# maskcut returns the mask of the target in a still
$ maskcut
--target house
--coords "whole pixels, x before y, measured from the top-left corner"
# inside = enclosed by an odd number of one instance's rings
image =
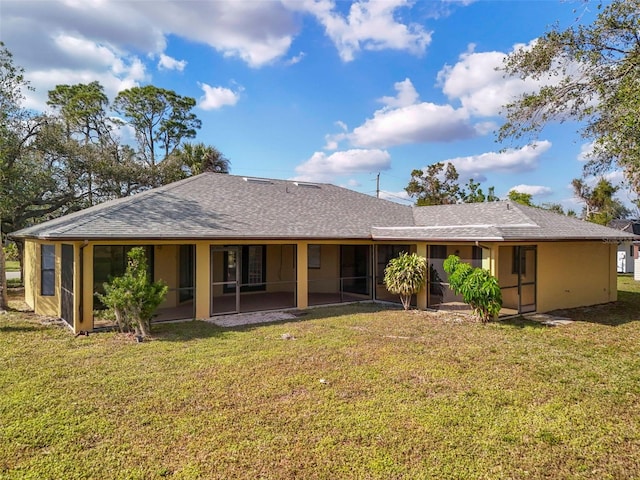
[[[332,185],[206,173],[129,197],[111,201],[15,232],[12,237],[25,243],[25,301],[39,314],[60,316],[76,331],[101,327],[100,305],[95,295],[109,278],[124,272],[127,251],[137,245],[146,249],[153,278],[165,280],[170,291],[155,320],[206,318],[220,314],[290,308],[357,301],[398,301],[382,285],[385,264],[401,251],[415,252],[428,258],[430,269],[429,285],[413,299],[418,308],[456,308],[462,301],[449,290],[442,262],[452,253],[470,263],[487,268],[500,280],[506,313],[540,312],[616,301],[616,254],[618,242],[638,239],[631,234],[511,202],[411,207],[376,198]]]
[[[617,251],[617,273],[634,273],[636,264],[640,263],[640,241],[625,240],[619,243]],[[640,220],[616,219],[609,222],[608,226],[629,233],[640,236]]]

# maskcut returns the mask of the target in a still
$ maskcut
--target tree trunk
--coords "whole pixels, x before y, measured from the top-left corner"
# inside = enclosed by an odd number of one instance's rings
[[[116,321],[121,334],[124,330],[123,325],[124,320],[123,318],[123,314],[120,309],[116,308],[113,309]]]
[[[7,286],[6,275],[6,261],[3,247],[3,243],[0,234],[0,312],[5,312],[8,308]]]
[[[146,319],[142,319],[138,317],[136,327],[137,332],[143,337],[148,337],[150,334],[150,324],[149,320]]]
[[[25,279],[24,264],[24,242],[21,240],[15,240],[14,242],[17,248],[18,252],[18,257],[20,273],[20,278],[22,282],[23,286],[24,284]]]

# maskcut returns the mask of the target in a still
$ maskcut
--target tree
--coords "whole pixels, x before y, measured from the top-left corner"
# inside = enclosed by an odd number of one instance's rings
[[[142,87],[135,87],[122,91],[116,96],[113,106],[115,110],[123,115],[135,130],[138,143],[138,153],[150,168],[155,168],[157,164],[171,155],[184,139],[195,138],[197,129],[201,128],[201,121],[191,111],[196,103],[194,98],[180,96],[176,92],[149,85]]]
[[[499,198],[495,194],[495,189],[493,186],[488,188],[488,192],[486,196],[480,187],[480,183],[471,178],[467,183],[466,188],[461,189],[461,193],[460,198],[463,203],[478,203],[499,201]]]
[[[423,170],[416,169],[411,172],[411,179],[405,190],[411,198],[416,197],[416,205],[422,206],[429,205],[435,205],[452,204],[457,203],[460,197],[460,188],[457,182],[459,177],[454,165],[448,162],[445,169],[445,163],[439,162],[427,167]]]
[[[230,169],[230,160],[225,157],[223,153],[213,146],[208,146],[201,142],[197,143],[184,142],[176,151],[175,156],[178,162],[186,176],[197,175],[204,172],[229,173]]]
[[[462,294],[465,302],[471,306],[475,315],[484,323],[497,317],[502,306],[502,301],[501,290],[497,279],[491,275],[489,271],[481,268],[475,268],[466,263],[462,263],[457,255],[451,255],[444,261],[443,268],[448,273],[450,288],[457,294]]]
[[[31,135],[32,127],[29,115],[21,107],[23,96],[22,90],[30,87],[24,76],[24,70],[14,65],[11,52],[0,41],[0,250],[3,250],[5,235],[13,230],[7,220],[16,209],[16,200],[11,195],[11,188],[21,177],[25,172],[17,173],[14,168],[23,144]],[[8,301],[6,291],[6,264],[4,250],[0,254],[0,312],[4,312],[8,307]]]
[[[554,121],[576,120],[584,124],[580,132],[584,138],[593,141],[594,149],[584,169],[587,174],[600,174],[616,165],[623,170],[626,180],[633,191],[640,196],[640,65],[640,36],[637,31],[640,20],[640,0],[613,0],[605,6],[598,5],[600,12],[593,24],[572,26],[564,30],[554,26],[532,46],[519,49],[505,59],[504,70],[509,75],[517,75],[524,79],[545,80],[545,85],[531,93],[525,94],[506,106],[506,121],[499,131],[498,139],[515,138],[536,138],[547,123]]]
[[[95,81],[88,84],[58,85],[52,90],[48,92],[48,105],[54,108],[65,127],[67,142],[79,142],[78,164],[74,167],[83,174],[79,178],[79,187],[85,191],[87,199],[87,206],[91,206],[104,200],[111,198],[113,193],[109,187],[105,188],[104,179],[110,177],[113,171],[114,153],[120,147],[112,135],[113,128],[123,123],[108,117],[109,101],[100,82]]]
[[[527,206],[533,207],[535,206],[532,201],[532,194],[521,192],[514,190],[510,190],[508,194],[508,199],[514,202]]]
[[[151,282],[148,276],[148,269],[145,251],[142,247],[135,247],[128,252],[128,262],[125,272],[122,276],[113,278],[110,282],[104,284],[105,294],[96,294],[102,303],[113,312],[120,331],[130,331],[131,328],[135,329],[136,334],[146,338],[151,332],[151,319],[157,308],[165,299],[168,288],[163,282]]]
[[[589,187],[583,179],[575,179],[571,182],[576,196],[586,204],[583,210],[583,218],[588,221],[606,226],[610,221],[614,219],[627,217],[630,213],[628,209],[618,200],[613,197],[619,188],[612,185],[608,180],[601,178],[594,188]]]
[[[487,195],[481,190],[479,182],[475,182],[473,178],[469,179],[466,188],[461,188],[458,182],[459,175],[454,165],[450,163],[439,162],[431,165],[422,170],[416,169],[411,172],[411,179],[405,190],[412,198],[416,197],[416,205],[420,206],[431,205],[440,205],[460,203],[476,203],[488,201],[498,201],[494,187],[489,187]]]
[[[8,308],[7,291],[6,265],[3,247],[4,246],[5,226],[2,221],[11,209],[9,196],[9,185],[12,180],[11,167],[13,160],[13,153],[17,147],[17,139],[13,132],[14,124],[22,114],[20,107],[22,99],[22,88],[28,86],[23,74],[23,70],[14,65],[11,53],[0,41],[0,251],[0,300],[0,312],[4,312]]]
[[[78,187],[82,175],[82,151],[77,140],[68,138],[64,124],[55,117],[34,114],[22,107],[22,90],[30,88],[24,77],[22,68],[13,65],[12,55],[4,46],[0,46],[0,103],[3,109],[0,115],[0,209],[1,241],[7,233],[23,228],[39,220],[44,220],[59,216],[82,207],[87,194]],[[17,243],[20,253],[22,261],[22,243]]]
[[[566,214],[561,204],[557,203],[544,203],[539,206],[539,208],[563,215],[571,216],[575,216],[575,212],[571,210],[569,210]]]
[[[410,254],[402,251],[399,256],[390,260],[385,269],[384,282],[386,287],[389,292],[399,295],[404,309],[408,311],[411,301],[412,295],[416,294],[423,288],[426,283],[427,261],[425,258],[414,253]]]
[[[6,259],[2,241],[0,243],[0,314],[4,313],[8,307],[7,287],[6,274]]]
[[[95,81],[88,84],[58,85],[52,90],[48,92],[48,98],[47,105],[51,106],[58,111],[66,126],[68,136],[80,135],[85,143],[101,143],[111,130],[114,121],[108,117],[106,112],[109,106],[109,101],[100,82]]]

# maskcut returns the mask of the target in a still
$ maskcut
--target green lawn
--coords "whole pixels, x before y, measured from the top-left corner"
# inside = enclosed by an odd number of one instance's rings
[[[385,311],[371,305],[312,310],[298,321],[226,330],[201,322],[157,325],[152,342],[139,344],[113,332],[75,338],[61,327],[43,326],[34,318],[16,311],[0,317],[0,479],[227,478],[266,479],[363,478],[448,478],[463,479],[538,478],[613,479],[640,478],[640,283],[621,276],[618,304],[564,312],[579,321],[564,327],[545,327],[522,319],[485,325],[421,312]]]
[[[19,262],[17,261],[6,261],[6,271],[11,272],[15,272],[20,270]]]

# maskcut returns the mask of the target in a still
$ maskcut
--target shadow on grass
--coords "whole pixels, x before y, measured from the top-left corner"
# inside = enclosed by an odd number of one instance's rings
[[[550,326],[546,325],[539,321],[535,321],[521,316],[515,316],[502,319],[498,319],[497,324],[509,326],[510,327],[522,329],[527,328],[550,328]]]
[[[559,310],[552,312],[553,314],[567,317],[573,320],[611,326],[618,326],[633,322],[640,322],[640,292],[628,291],[618,291],[618,301],[600,305],[571,309]]]
[[[6,325],[0,326],[0,333],[18,333],[33,332],[37,331],[42,330],[42,326],[36,325],[27,325],[21,324],[23,325]]]
[[[227,329],[222,328],[218,326],[204,321],[196,320],[191,321],[177,322],[169,322],[157,323],[152,325],[152,338],[156,341],[182,342],[199,339],[216,338],[222,339],[225,335]]]
[[[340,305],[316,306],[303,311],[299,311],[296,315],[306,319],[322,319],[353,315],[359,314],[374,313],[385,311],[397,311],[401,310],[402,306],[388,303],[361,302],[359,303],[352,303]]]
[[[305,310],[290,310],[285,312],[293,314],[296,318],[278,319],[269,321],[225,327],[219,327],[224,331],[237,332],[250,331],[263,326],[283,324],[299,323],[312,320],[335,319],[340,317],[394,310],[400,310],[400,307],[396,307],[392,304],[384,304],[368,302],[312,307]]]

